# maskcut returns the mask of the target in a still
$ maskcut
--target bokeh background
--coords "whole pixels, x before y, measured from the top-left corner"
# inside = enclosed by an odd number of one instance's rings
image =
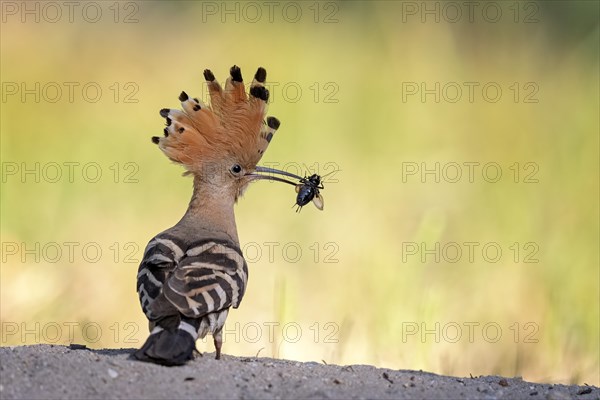
[[[239,233],[250,267],[249,289],[240,308],[231,313],[226,326],[224,352],[236,355],[254,355],[342,364],[356,363],[457,375],[502,374],[540,381],[599,384],[599,2],[475,2],[471,9],[462,2],[102,2],[73,2],[73,9],[58,2],[2,2],[1,47],[1,232],[2,236],[1,299],[2,345],[82,343],[94,348],[141,346],[148,331],[135,291],[136,271],[148,239],[179,221],[189,201],[192,182],[149,141],[163,130],[158,109],[177,106],[180,90],[207,98],[201,70],[211,68],[223,83],[232,64],[240,65],[248,83],[257,66],[266,66],[271,93],[270,112],[283,122],[263,162],[299,174],[336,172],[326,178],[323,213],[310,204],[298,214],[291,208],[295,194],[288,186],[260,182],[250,188],[236,210]],[[210,339],[197,344],[204,351],[214,351]]]

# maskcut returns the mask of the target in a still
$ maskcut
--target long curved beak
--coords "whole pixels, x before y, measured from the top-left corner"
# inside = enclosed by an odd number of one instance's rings
[[[257,166],[254,172],[245,175],[252,180],[268,180],[280,182],[289,184],[295,186],[299,184],[283,178],[274,175],[281,175],[299,180],[304,179],[297,175],[287,172],[267,167]]]

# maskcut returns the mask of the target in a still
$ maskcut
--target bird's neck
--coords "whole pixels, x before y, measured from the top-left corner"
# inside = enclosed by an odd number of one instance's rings
[[[184,216],[178,225],[183,225],[193,232],[198,232],[198,236],[211,236],[209,238],[229,240],[239,247],[239,240],[235,221],[234,210],[235,199],[219,188],[202,182],[198,178],[194,178],[194,188],[193,195],[187,210]]]

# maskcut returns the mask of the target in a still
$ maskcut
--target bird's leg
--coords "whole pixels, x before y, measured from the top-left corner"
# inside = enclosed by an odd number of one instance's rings
[[[213,334],[214,343],[216,351],[216,355],[215,359],[219,360],[221,357],[222,337],[222,330],[217,331],[219,332]]]

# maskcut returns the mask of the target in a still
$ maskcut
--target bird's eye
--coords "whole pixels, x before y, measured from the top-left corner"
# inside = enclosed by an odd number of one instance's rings
[[[236,175],[240,173],[242,171],[242,167],[238,164],[236,164],[231,167],[231,172]]]

